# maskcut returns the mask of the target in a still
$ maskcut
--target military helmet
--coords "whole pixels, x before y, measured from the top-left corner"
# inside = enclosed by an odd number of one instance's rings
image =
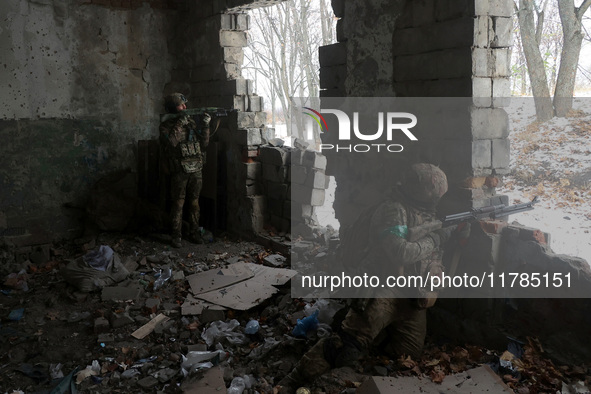
[[[188,101],[183,94],[179,93],[174,93],[165,97],[165,103],[164,101],[165,110],[169,113],[175,113],[177,112],[176,108],[177,106],[188,102]]]
[[[404,174],[403,184],[402,188],[406,196],[411,199],[424,206],[431,207],[435,206],[443,195],[447,192],[448,188],[447,178],[444,172],[435,165],[424,163],[419,163],[411,166]]]

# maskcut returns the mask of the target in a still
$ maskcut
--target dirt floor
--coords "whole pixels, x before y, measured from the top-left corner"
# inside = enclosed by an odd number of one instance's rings
[[[185,244],[182,249],[170,249],[166,237],[104,234],[98,237],[79,240],[72,244],[52,245],[48,259],[38,255],[31,261],[18,262],[13,256],[14,251],[6,242],[0,249],[4,282],[0,296],[0,393],[69,393],[71,386],[84,393],[104,393],[205,392],[195,386],[203,382],[203,375],[214,368],[219,374],[217,391],[224,391],[233,384],[238,394],[243,384],[245,393],[276,393],[278,381],[292,369],[303,353],[321,337],[328,335],[339,320],[338,301],[324,302],[291,298],[289,284],[281,285],[273,296],[247,311],[213,308],[198,315],[183,314],[182,306],[191,290],[186,278],[195,273],[222,268],[232,263],[261,263],[273,252],[255,243],[224,239],[202,245]],[[586,366],[556,366],[544,357],[543,349],[532,339],[511,353],[503,349],[491,350],[465,344],[429,344],[420,360],[402,359],[393,361],[376,349],[354,369],[341,367],[308,384],[312,392],[351,393],[369,376],[414,376],[440,383],[447,375],[485,364],[490,365],[510,387],[521,393],[555,392],[569,385],[589,383],[591,372]],[[101,245],[110,246],[130,272],[126,280],[89,292],[83,292],[65,281],[62,271],[67,264]],[[294,338],[291,333],[298,320],[310,314],[316,307],[324,314],[318,329],[309,331],[306,338]],[[141,340],[131,335],[159,314],[169,319],[159,324]],[[254,318],[261,327],[253,334],[244,333],[247,323]],[[172,277],[159,287],[158,275],[171,267]],[[219,335],[213,336],[216,327]]]

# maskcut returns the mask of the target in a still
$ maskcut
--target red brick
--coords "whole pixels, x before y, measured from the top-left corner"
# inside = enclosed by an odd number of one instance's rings
[[[507,222],[499,220],[482,220],[479,222],[483,231],[489,234],[500,234],[502,231],[508,224]]]
[[[534,241],[540,244],[544,245],[547,243],[546,240],[545,234],[540,230],[536,229],[531,229],[527,228],[525,229],[520,229],[519,238],[525,241]]]
[[[499,183],[499,179],[496,177],[488,176],[485,181],[485,185],[490,188],[492,188],[497,187],[497,186]]]
[[[482,187],[485,183],[485,177],[469,177],[471,178],[467,178],[462,181],[462,187],[473,189]]]

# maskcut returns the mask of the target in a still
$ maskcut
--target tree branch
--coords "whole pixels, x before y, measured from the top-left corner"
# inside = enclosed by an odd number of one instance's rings
[[[583,15],[591,5],[591,0],[585,0],[579,7],[575,9],[575,14],[577,15],[577,19],[581,22],[582,18]]]

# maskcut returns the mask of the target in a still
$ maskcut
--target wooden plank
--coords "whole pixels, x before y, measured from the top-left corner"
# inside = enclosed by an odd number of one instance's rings
[[[135,331],[131,334],[134,338],[139,339],[143,339],[153,331],[157,325],[170,319],[163,314],[159,314],[147,323]]]

